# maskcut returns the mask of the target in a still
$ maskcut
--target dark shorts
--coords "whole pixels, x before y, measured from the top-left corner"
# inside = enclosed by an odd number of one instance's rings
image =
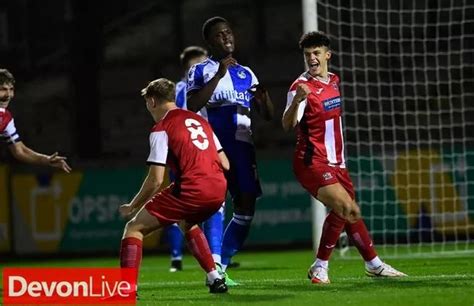
[[[149,201],[145,205],[145,209],[153,216],[157,218],[161,225],[166,226],[184,220],[189,223],[193,223],[198,224],[208,219],[220,209],[225,198],[224,197],[207,200],[203,198],[193,200],[187,199],[181,199],[172,195],[172,187],[167,187],[167,188],[158,193]]]
[[[304,188],[312,195],[316,198],[319,188],[337,183],[340,183],[352,198],[355,199],[355,193],[352,181],[346,168],[333,167],[323,163],[314,162],[312,165],[305,165],[303,159],[294,159],[293,165],[294,172],[297,179]]]
[[[219,139],[228,158],[230,163],[230,171],[227,171],[226,176],[228,184],[228,189],[232,196],[233,197],[240,193],[251,193],[258,197],[262,195],[262,192],[257,169],[255,147],[251,144],[246,142],[234,140],[227,141],[220,138]]]

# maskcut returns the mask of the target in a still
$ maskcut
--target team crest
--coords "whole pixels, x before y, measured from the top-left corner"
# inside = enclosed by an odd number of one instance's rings
[[[245,71],[241,70],[240,69],[237,73],[237,74],[240,79],[245,79],[246,77]]]
[[[325,181],[332,179],[333,177],[331,173],[330,172],[326,172],[322,175],[324,179],[325,180],[327,180]]]
[[[332,82],[332,87],[336,90],[338,90],[338,86],[336,82]]]

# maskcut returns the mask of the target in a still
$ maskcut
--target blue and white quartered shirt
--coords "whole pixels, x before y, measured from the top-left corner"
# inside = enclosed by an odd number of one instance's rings
[[[187,90],[186,91],[187,85],[186,80],[182,80],[176,83],[176,94],[175,98],[176,106],[182,109],[187,109],[187,102],[186,98]]]
[[[218,137],[230,137],[232,134],[236,140],[253,143],[251,135],[250,102],[253,96],[248,90],[253,86],[258,84],[258,80],[250,68],[238,64],[229,66],[227,73],[219,82],[207,104],[201,111],[201,115],[208,120]],[[209,58],[207,60],[193,66],[188,72],[187,92],[203,88],[207,82],[214,77],[218,70],[219,62]]]

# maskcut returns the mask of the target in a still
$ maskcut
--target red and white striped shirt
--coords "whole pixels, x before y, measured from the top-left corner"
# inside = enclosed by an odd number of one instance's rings
[[[342,110],[342,102],[339,89],[339,77],[332,73],[329,73],[327,82],[313,77],[307,72],[301,75],[290,87],[287,97],[287,104],[285,113],[290,106],[296,91],[298,84],[305,84],[310,88],[311,92],[304,101],[301,102],[298,109],[297,142],[294,158],[303,159],[306,165],[310,165],[314,162],[321,162],[335,167],[345,168],[344,144],[343,137]]]
[[[14,122],[14,120],[11,114],[7,109],[1,108],[0,109],[0,142],[3,142],[8,144],[9,145],[21,141],[19,134],[17,132]]]

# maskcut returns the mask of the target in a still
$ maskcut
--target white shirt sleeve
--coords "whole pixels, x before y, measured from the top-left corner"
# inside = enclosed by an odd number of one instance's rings
[[[153,164],[166,165],[166,163],[168,152],[168,134],[164,131],[159,131],[150,133],[150,154],[147,160],[147,164]]]
[[[20,137],[17,131],[14,123],[14,119],[11,119],[10,121],[5,128],[4,131],[1,132],[2,139],[8,144],[13,144],[20,141]]]
[[[297,121],[300,122],[300,121],[303,116],[305,107],[306,107],[307,101],[306,99],[299,104],[297,112]],[[289,91],[287,95],[287,102],[286,107],[284,113],[284,115],[289,108],[290,107],[294,97],[296,94],[296,90],[292,91]]]
[[[224,149],[222,147],[220,143],[220,142],[214,132],[213,135],[213,139],[218,153],[219,152]]]

